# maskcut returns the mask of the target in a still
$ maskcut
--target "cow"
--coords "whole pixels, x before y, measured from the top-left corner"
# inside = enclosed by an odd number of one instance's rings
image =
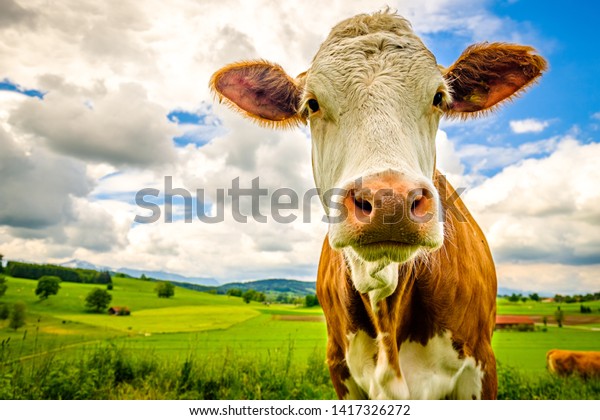
[[[573,374],[578,375],[584,379],[594,378],[600,378],[600,351],[582,351],[560,350],[554,349],[549,351],[546,356],[548,370],[552,373],[565,377]]]
[[[308,123],[311,131],[313,176],[329,223],[318,266],[317,293],[326,318],[328,338],[326,355],[333,386],[340,399],[495,399],[497,392],[496,364],[491,342],[496,312],[496,271],[486,238],[457,193],[436,168],[436,134],[441,116],[464,118],[482,115],[531,86],[546,68],[546,61],[530,47],[500,43],[485,43],[469,46],[451,67],[442,68],[405,19],[390,10],[355,16],[337,24],[318,50],[308,70],[293,78],[277,65],[264,60],[244,61],[227,65],[213,74],[209,85],[219,100],[266,127],[287,128]]]

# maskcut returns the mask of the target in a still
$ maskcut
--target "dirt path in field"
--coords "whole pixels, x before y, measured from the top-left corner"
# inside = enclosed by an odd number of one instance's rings
[[[588,324],[600,324],[600,315],[566,315],[562,325],[569,326],[574,325],[581,326]],[[543,323],[543,316],[539,315],[533,315],[529,317],[531,318],[537,323]],[[550,316],[547,316],[548,324],[556,324],[554,318]]]
[[[272,317],[274,320],[287,321],[313,322],[324,322],[325,320],[324,316],[312,315],[300,316],[302,315],[273,315]]]

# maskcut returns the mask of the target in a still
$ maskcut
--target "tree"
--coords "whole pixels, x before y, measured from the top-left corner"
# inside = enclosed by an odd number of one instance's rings
[[[13,307],[12,311],[9,318],[9,327],[14,329],[15,331],[22,326],[25,325],[26,311],[26,307],[25,303],[21,302],[16,302]]]
[[[316,295],[307,295],[305,298],[305,306],[308,307],[312,307],[317,306],[320,304]]]
[[[44,276],[39,279],[35,292],[35,293],[39,298],[41,300],[46,300],[49,296],[57,294],[60,288],[60,278],[53,276]]]
[[[241,297],[243,293],[241,289],[237,288],[232,288],[226,291],[228,296]]]
[[[560,306],[558,306],[558,307],[554,314],[555,319],[558,325],[558,326],[562,328],[564,319],[564,313],[560,308]]]
[[[85,305],[93,311],[98,312],[102,312],[108,306],[112,299],[112,295],[105,290],[99,288],[95,288],[85,297]]]
[[[2,254],[0,254],[0,273],[4,272],[3,271],[3,260],[2,262],[4,255]]]
[[[256,293],[257,292],[252,289],[250,289],[243,293],[242,297],[244,302],[248,304],[252,300],[254,300]]]
[[[6,279],[5,276],[0,274],[0,297],[2,297],[5,293],[8,287],[6,283]]]
[[[508,301],[511,302],[519,302],[521,300],[522,296],[520,293],[518,294],[513,293],[512,295],[508,297]]]
[[[533,301],[537,302],[540,301],[540,298],[538,294],[536,293],[531,293],[533,294],[529,294],[529,298]]]
[[[160,282],[156,285],[155,290],[159,298],[168,298],[174,296],[175,292],[175,288],[173,284],[169,282]]]

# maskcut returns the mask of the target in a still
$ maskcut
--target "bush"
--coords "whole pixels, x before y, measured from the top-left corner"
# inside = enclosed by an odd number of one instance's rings
[[[15,331],[19,328],[25,325],[26,311],[26,306],[24,302],[16,302],[13,307],[13,309],[9,317],[9,327],[15,330]]]
[[[111,283],[107,284],[107,289],[108,291],[112,291],[113,289],[113,285],[114,284]]]
[[[5,293],[8,287],[6,283],[6,278],[5,276],[0,274],[0,297],[2,297]]]
[[[0,303],[0,320],[4,320],[8,319],[10,314],[10,310],[8,304],[2,303]]]

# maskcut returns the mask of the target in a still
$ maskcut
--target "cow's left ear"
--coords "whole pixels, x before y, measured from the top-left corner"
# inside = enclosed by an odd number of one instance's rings
[[[278,65],[263,61],[247,61],[227,65],[212,75],[210,82],[210,88],[216,93],[220,100],[232,106],[235,110],[261,124],[273,128],[285,128],[295,126],[305,121],[298,108],[302,95],[302,83],[303,78],[293,79]]]
[[[502,101],[514,95],[535,81],[547,67],[547,62],[530,47],[500,43],[485,43],[471,46],[465,50],[457,61],[445,71],[444,76],[451,88],[453,101],[448,106],[447,113],[451,116],[467,117],[493,108]]]

